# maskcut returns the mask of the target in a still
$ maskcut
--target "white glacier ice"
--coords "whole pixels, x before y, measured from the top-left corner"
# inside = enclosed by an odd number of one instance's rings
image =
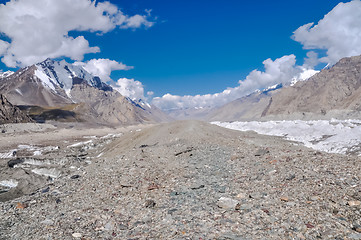
[[[303,121],[299,120],[291,121],[273,121],[259,122],[255,121],[247,122],[234,122],[230,123],[224,122],[213,122],[213,124],[236,130],[245,131],[254,131],[260,134],[278,136],[280,136],[288,140],[302,143],[307,147],[317,150],[333,153],[338,153],[345,154],[354,152],[355,153],[361,154],[361,120],[337,120],[333,119],[331,120]]]
[[[10,179],[8,180],[6,180],[0,181],[0,186],[6,187],[9,188],[13,188],[17,187],[18,183],[16,180]]]
[[[44,87],[49,88],[55,91],[55,89],[54,85],[51,80],[52,79],[48,77],[45,73],[38,69],[36,71],[35,69],[35,74],[42,82],[44,86]]]

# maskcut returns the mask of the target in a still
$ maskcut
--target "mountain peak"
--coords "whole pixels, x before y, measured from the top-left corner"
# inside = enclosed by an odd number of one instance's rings
[[[52,58],[48,58],[43,61],[37,64],[44,65],[50,65],[54,64],[55,60],[51,59]]]
[[[108,85],[101,81],[99,77],[94,76],[88,72],[81,66],[77,66],[73,64],[68,63],[64,60],[60,61],[56,61],[49,58],[35,65],[36,67],[35,75],[43,82],[44,86],[53,90],[60,88],[64,90],[67,94],[70,99],[72,97],[68,94],[74,85],[80,82],[85,83],[93,87],[106,91],[110,91],[113,89]],[[79,82],[79,79],[84,80]],[[73,80],[76,79],[76,81]]]
[[[16,105],[22,105],[26,110],[35,108],[38,114],[33,115],[34,119],[41,121],[53,120],[60,121],[81,121],[93,123],[117,125],[120,124],[132,124],[146,122],[153,122],[166,120],[169,118],[159,110],[150,106],[144,100],[133,101],[123,96],[101,80],[100,78],[89,73],[83,67],[68,63],[64,60],[58,61],[50,59],[44,61],[28,67],[20,69],[17,73],[5,78],[2,78],[0,82],[0,93],[5,93],[10,102]],[[11,109],[12,105],[8,105],[7,109]]]

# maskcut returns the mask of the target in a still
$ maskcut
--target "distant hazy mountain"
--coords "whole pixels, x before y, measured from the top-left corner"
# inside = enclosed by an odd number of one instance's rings
[[[204,120],[206,115],[213,109],[210,107],[204,107],[202,108],[192,108],[174,109],[170,109],[165,111],[166,114],[172,118],[178,120],[191,120],[189,119],[198,120]]]
[[[75,66],[64,61],[59,62],[49,59],[42,62],[19,70],[15,73],[11,74],[10,73],[0,79],[0,93],[5,94],[9,101],[15,105],[23,105],[22,109],[26,110],[31,115],[42,115],[43,120],[48,120],[47,117],[53,120],[80,121],[87,121],[99,123],[114,124],[129,124],[167,120],[167,116],[158,109],[143,102],[137,103],[123,96],[118,92],[112,89],[112,87],[101,81],[99,77],[92,75],[80,66]],[[36,106],[40,107],[35,109],[31,106]]]
[[[205,116],[205,120],[212,121],[228,121],[251,120],[258,119],[262,117],[265,113],[272,102],[272,96],[280,91],[281,91],[282,85],[283,84],[279,84],[268,88],[262,91],[256,91],[253,93],[244,97],[235,100],[218,108],[212,110]]]

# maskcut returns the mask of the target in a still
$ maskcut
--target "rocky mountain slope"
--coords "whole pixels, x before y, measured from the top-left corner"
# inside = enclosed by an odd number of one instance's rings
[[[17,72],[11,75],[0,80],[0,93],[5,94],[9,100],[11,102],[16,105],[26,105],[49,106],[57,106],[69,104],[74,102],[68,98],[64,90],[59,87],[52,89],[45,84],[42,80],[35,75],[35,72],[38,71],[36,66],[34,65],[29,67],[18,70]]]
[[[157,125],[115,129],[60,129],[45,133],[31,133],[0,135],[0,153],[12,152],[16,148],[16,156],[11,155],[6,158],[0,158],[0,183],[4,186],[0,198],[0,239],[217,239],[221,240],[258,239],[361,239],[361,189],[359,184],[361,167],[358,156],[321,153],[274,137],[270,137],[249,132],[243,133],[196,121],[183,121]],[[33,146],[19,149],[32,139]]]
[[[36,119],[92,122],[104,124],[130,124],[146,122],[154,122],[165,121],[169,119],[166,115],[156,108],[145,104],[141,105],[123,96],[97,77],[90,74],[80,66],[76,66],[63,61],[59,62],[48,59],[45,61],[26,68],[21,69],[15,73],[7,75],[0,79],[0,93],[6,94],[10,102],[16,105],[22,105],[22,109],[39,116],[35,116]]]
[[[295,85],[284,89],[272,97],[272,103],[266,112],[265,116],[277,116],[288,117],[303,116],[307,117],[309,115],[320,118],[325,118],[336,117],[340,118],[361,117],[360,111],[361,107],[361,56],[346,58],[342,59],[330,69],[324,70],[310,78],[308,81],[295,83]]]
[[[342,119],[357,118],[361,118],[361,56],[356,56],[342,59],[330,69],[325,69],[305,81],[300,81],[290,86],[285,86],[274,91],[258,92],[236,100],[221,107],[213,110],[203,119],[213,121],[262,120],[271,120],[302,119],[306,120],[311,119],[326,119],[337,118]]]
[[[4,95],[0,94],[0,124],[11,123],[20,123],[33,122],[33,121],[30,117],[20,110],[20,109],[9,102]]]

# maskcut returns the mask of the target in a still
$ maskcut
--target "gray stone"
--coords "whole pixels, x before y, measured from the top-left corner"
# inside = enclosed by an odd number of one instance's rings
[[[157,203],[153,200],[149,199],[148,201],[147,199],[144,205],[146,208],[154,208],[156,204]]]
[[[269,153],[269,152],[268,148],[261,148],[257,150],[254,155],[257,156],[262,156]]]
[[[238,201],[230,198],[225,197],[221,197],[217,202],[217,206],[224,209],[235,209],[238,203]]]
[[[45,219],[45,220],[41,222],[42,224],[50,226],[54,224],[54,221],[53,221],[49,219]]]
[[[348,236],[350,239],[356,240],[360,240],[361,238],[361,233],[353,233]]]
[[[71,235],[75,238],[81,238],[82,236],[82,234],[80,233],[74,233]]]

